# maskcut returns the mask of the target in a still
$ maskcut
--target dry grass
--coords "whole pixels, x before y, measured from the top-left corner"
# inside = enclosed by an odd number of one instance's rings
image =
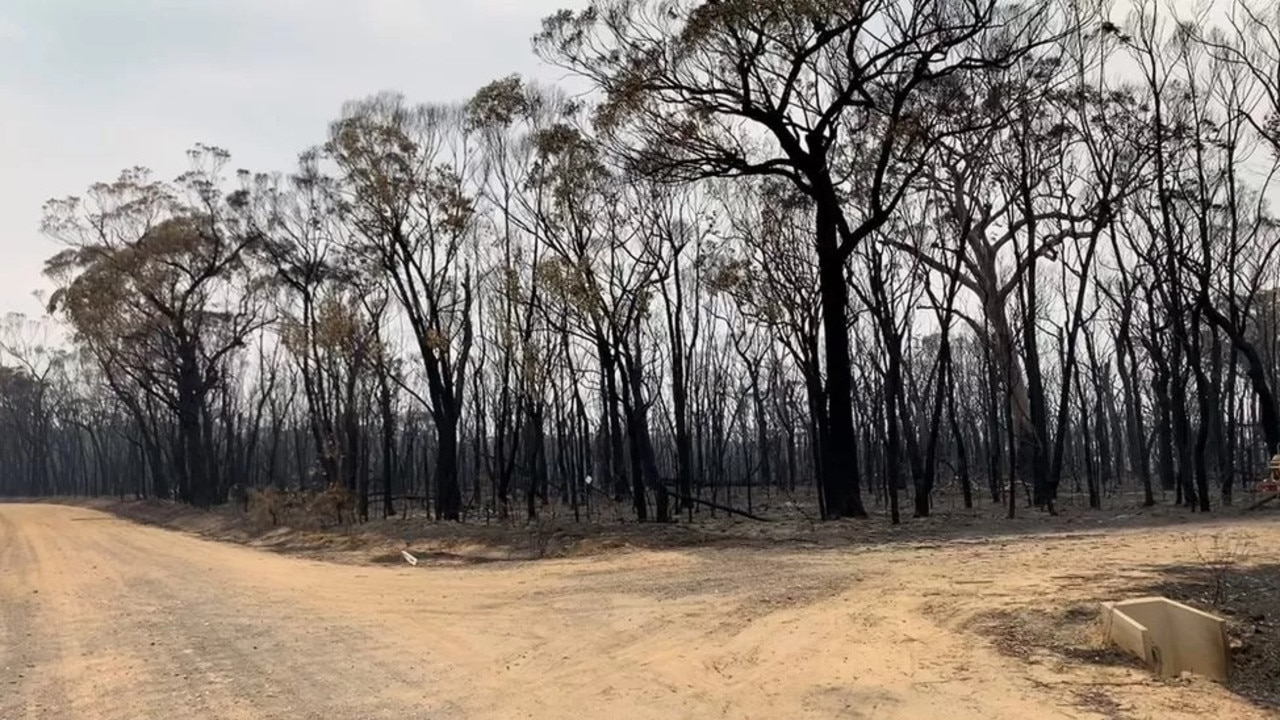
[[[248,518],[259,527],[276,527],[283,526],[301,529],[324,530],[333,527],[349,527],[355,523],[355,498],[343,485],[332,484],[321,490],[283,490],[272,487],[248,490],[245,506]]]

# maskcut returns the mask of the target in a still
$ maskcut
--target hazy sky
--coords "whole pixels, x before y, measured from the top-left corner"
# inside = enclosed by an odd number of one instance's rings
[[[45,286],[39,273],[44,259],[59,248],[39,235],[40,208],[47,198],[82,193],[90,182],[113,179],[121,168],[143,164],[168,180],[184,169],[184,151],[197,141],[230,149],[233,166],[268,171],[289,169],[298,151],[321,140],[344,101],[386,89],[402,91],[413,101],[461,100],[485,82],[513,72],[555,78],[558,72],[538,65],[528,43],[543,17],[561,7],[582,7],[586,0],[5,0],[0,3],[0,276],[0,313],[16,310],[35,315],[41,311],[31,292]]]
[[[31,291],[46,286],[39,273],[44,259],[59,248],[38,233],[42,203],[49,198],[82,193],[90,182],[113,179],[122,168],[143,164],[169,180],[184,169],[184,151],[197,141],[217,145],[233,152],[233,166],[265,171],[288,171],[300,149],[321,141],[344,101],[387,89],[401,91],[414,101],[462,100],[484,83],[513,72],[555,79],[559,72],[539,65],[528,43],[544,16],[562,7],[583,7],[587,0],[0,0],[0,311],[41,312]],[[1230,0],[1212,0],[1215,7],[1230,7]]]

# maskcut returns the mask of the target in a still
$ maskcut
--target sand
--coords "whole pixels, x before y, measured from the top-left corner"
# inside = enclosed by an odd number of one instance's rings
[[[1210,534],[1248,537],[1252,551],[1242,565],[1280,564],[1280,523],[1273,518],[1219,527],[1167,527],[808,548],[791,545],[617,550],[585,557],[459,565],[341,564],[289,556],[134,523],[82,506],[0,504],[0,718],[603,718],[844,718],[976,720],[1054,718],[1271,718],[1280,714],[1219,684],[1196,680],[1160,681],[1098,649],[1098,658],[1072,658],[1055,650],[1056,624],[1065,618],[1086,629],[1092,602],[1146,592],[1163,578],[1160,567],[1198,563]]]

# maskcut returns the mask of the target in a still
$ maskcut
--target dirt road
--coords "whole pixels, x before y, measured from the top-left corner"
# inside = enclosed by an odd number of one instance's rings
[[[594,558],[467,567],[347,566],[295,559],[129,523],[95,511],[50,505],[0,505],[0,718],[576,718],[944,718],[948,720],[1125,717],[1271,717],[1218,686],[1153,684],[1129,669],[1079,670],[1022,662],[997,652],[963,627],[976,607],[1050,590],[1045,580],[996,581],[1054,551],[1055,544],[796,554],[774,551],[631,552]],[[1070,572],[1070,562],[1088,562],[1101,574],[1110,570],[1096,553],[1064,553],[1056,572]],[[1098,688],[1120,688],[1122,700],[1098,701]],[[1158,552],[1160,541],[1135,537],[1147,552]]]

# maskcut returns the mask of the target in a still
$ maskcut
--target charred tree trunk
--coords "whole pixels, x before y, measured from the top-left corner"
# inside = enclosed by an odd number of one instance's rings
[[[816,238],[819,262],[819,281],[826,354],[826,385],[825,389],[828,427],[823,442],[822,483],[827,517],[866,517],[861,495],[853,418],[852,395],[852,376],[847,318],[848,288],[845,276],[845,260],[839,249],[836,210],[825,202],[819,202],[816,213]]]

